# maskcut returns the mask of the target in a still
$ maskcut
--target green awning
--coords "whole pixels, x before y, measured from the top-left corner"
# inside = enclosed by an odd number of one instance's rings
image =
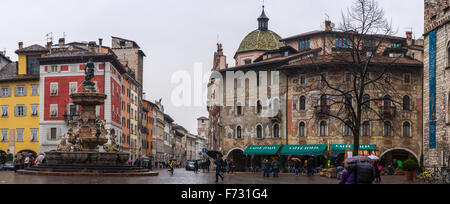
[[[304,156],[302,155],[323,155],[323,154],[327,148],[327,145],[325,144],[323,145],[284,145],[282,151],[281,150],[281,155]]]
[[[338,144],[333,144],[331,147],[331,152],[334,153],[340,154],[341,153],[345,153],[346,149],[347,151],[348,149],[353,150],[354,145]],[[375,145],[360,145],[359,149],[362,150],[375,150]],[[349,147],[350,145],[350,149]]]
[[[276,155],[281,147],[281,145],[251,145],[247,147],[247,148],[244,152],[245,155]]]

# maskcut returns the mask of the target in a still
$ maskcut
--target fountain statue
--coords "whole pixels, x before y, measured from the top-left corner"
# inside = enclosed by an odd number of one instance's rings
[[[129,175],[135,174],[140,175],[155,175],[155,173],[145,169],[126,165],[130,155],[127,153],[119,153],[119,146],[116,142],[116,136],[113,131],[110,131],[110,137],[108,141],[108,131],[106,127],[106,121],[98,119],[96,115],[96,106],[103,105],[107,97],[105,94],[97,93],[94,82],[90,81],[94,78],[95,67],[92,59],[86,64],[85,75],[85,80],[83,83],[83,92],[72,94],[70,96],[74,104],[81,106],[80,118],[75,121],[68,121],[68,132],[61,139],[61,141],[56,151],[44,153],[48,163],[37,167],[33,167],[27,170],[20,171],[24,173],[36,171],[37,172],[45,171],[58,172],[83,172],[85,175],[91,173],[96,176],[99,172],[117,173],[121,173]],[[104,152],[99,151],[101,146]],[[78,127],[74,127],[76,122]]]

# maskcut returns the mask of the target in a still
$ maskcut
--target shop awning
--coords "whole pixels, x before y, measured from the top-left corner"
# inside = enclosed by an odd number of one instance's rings
[[[252,146],[248,146],[246,150],[244,152],[245,155],[276,155],[281,147],[281,145],[250,145]]]
[[[353,150],[354,145],[338,144],[333,144],[331,147],[331,152],[334,153],[340,154],[341,153],[345,153],[346,150]],[[375,145],[360,145],[359,150],[375,150]]]
[[[323,154],[327,148],[327,145],[325,144],[323,145],[284,145],[282,151],[281,150],[281,155],[304,156],[302,155],[323,155]]]

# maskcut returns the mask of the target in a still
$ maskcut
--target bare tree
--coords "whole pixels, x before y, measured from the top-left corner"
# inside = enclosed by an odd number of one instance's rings
[[[310,58],[318,73],[322,74],[322,80],[317,82],[320,87],[320,105],[315,107],[319,115],[336,119],[344,124],[350,130],[354,140],[354,148],[353,155],[359,155],[360,138],[363,122],[368,121],[379,121],[383,122],[386,116],[395,112],[397,101],[402,101],[395,97],[399,95],[392,84],[394,75],[390,75],[388,71],[395,66],[398,58],[382,56],[384,49],[391,46],[392,35],[395,33],[390,22],[384,16],[384,11],[380,8],[375,0],[356,0],[351,7],[347,9],[346,13],[342,12],[342,21],[337,29],[332,33],[333,38],[325,41],[331,44],[332,52],[327,51],[327,55]],[[375,102],[384,104],[381,109],[370,105]],[[337,72],[345,79],[341,81],[332,75]]]

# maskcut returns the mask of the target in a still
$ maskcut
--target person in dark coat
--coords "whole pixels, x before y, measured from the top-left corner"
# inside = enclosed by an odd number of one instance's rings
[[[311,158],[309,158],[307,164],[308,176],[314,176],[314,170],[315,166],[314,164],[314,160],[311,156]]]
[[[210,171],[210,169],[211,161],[209,159],[207,159],[206,164],[206,168],[209,174]]]
[[[280,164],[276,158],[272,163],[272,169],[273,175],[274,177],[278,177],[278,175],[280,171]]]
[[[375,178],[376,173],[375,170],[375,169],[372,164],[365,162],[363,163],[357,163],[356,166],[356,183],[359,184],[372,184]]]
[[[299,176],[300,162],[299,161],[295,161],[294,165],[295,171],[296,176]]]
[[[344,170],[343,171],[340,179],[339,184],[356,184],[356,164],[348,164]]]
[[[233,165],[233,161],[231,159],[228,163],[228,174],[233,173],[234,173]]]
[[[271,164],[266,158],[264,161],[264,177],[270,177],[270,174]]]
[[[217,154],[216,157],[217,159],[215,160],[216,170],[216,184],[219,180],[219,176],[222,180],[223,181],[224,179],[224,175],[222,175],[223,172],[224,160],[223,160],[221,155],[219,154]]]
[[[198,173],[199,165],[198,166],[198,161],[195,161],[194,164],[194,172],[197,173]]]

